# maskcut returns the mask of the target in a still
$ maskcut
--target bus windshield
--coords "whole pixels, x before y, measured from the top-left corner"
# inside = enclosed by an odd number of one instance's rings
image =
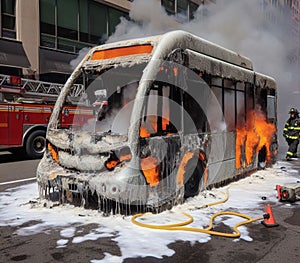
[[[76,133],[82,131],[97,135],[109,134],[114,135],[127,135],[133,103],[135,98],[140,79],[146,63],[126,67],[108,68],[99,70],[95,69],[84,69],[77,82],[81,81],[85,88],[85,92],[81,93],[80,97],[74,98],[67,96],[60,113],[59,128],[69,128]],[[69,103],[77,105],[76,110],[73,111],[68,108]],[[72,124],[70,125],[70,121],[65,121],[69,118],[72,118]]]

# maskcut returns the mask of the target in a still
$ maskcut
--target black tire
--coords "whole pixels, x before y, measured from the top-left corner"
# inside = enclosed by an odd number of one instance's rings
[[[35,130],[37,131],[33,131],[28,137],[25,144],[25,150],[28,157],[33,159],[37,159],[42,158],[46,148],[46,132],[42,130]]]
[[[259,150],[258,155],[258,169],[265,169],[266,167],[267,151],[267,150],[266,146],[264,146]]]
[[[187,165],[186,169],[186,173],[185,177],[188,176],[188,180],[185,182],[184,187],[184,192],[185,190],[184,197],[186,198],[193,197],[199,194],[200,187],[200,183],[203,176],[204,170],[204,164],[199,159],[197,162],[197,165],[195,165],[195,161],[190,161]]]

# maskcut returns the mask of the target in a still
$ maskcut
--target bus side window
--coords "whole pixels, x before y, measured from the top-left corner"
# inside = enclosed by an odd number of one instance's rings
[[[247,83],[245,83],[245,85],[246,91],[245,89],[246,95],[246,111],[247,113],[254,109],[254,88],[253,84]],[[247,119],[247,114],[246,117]]]
[[[223,105],[224,111],[224,116],[226,124],[227,131],[231,131],[235,129],[235,87],[233,81],[230,79],[224,79],[224,107]]]
[[[201,133],[206,131],[207,123],[206,117],[204,112],[201,107],[201,101],[198,100],[197,97],[192,97],[190,93],[185,92],[183,98],[184,104],[183,102],[184,108],[184,131],[186,134],[193,133],[197,133],[197,132]],[[201,89],[199,88],[198,96],[201,96]]]
[[[156,82],[151,89],[145,103],[143,117],[141,123],[141,137],[159,136],[164,135],[177,133],[181,128],[181,100],[180,89],[171,85],[166,84],[161,82]]]
[[[257,88],[256,86],[257,92],[255,93],[259,94],[258,98],[258,102],[260,105],[263,112],[266,112],[267,110],[267,99],[268,91],[266,87],[257,86]]]
[[[216,116],[215,111],[216,113],[216,107],[219,107],[221,114],[224,110],[223,99],[222,78],[213,76],[211,78],[211,86],[210,84],[211,93],[208,100],[209,100],[208,107],[208,113],[210,116],[210,124],[209,122],[211,132],[219,131],[220,129],[220,123],[224,122],[223,116]]]
[[[270,119],[275,119],[276,117],[276,101],[275,96],[269,95],[267,97],[267,118]]]
[[[237,82],[236,85],[236,117],[237,115],[236,122],[236,127],[243,127],[245,124],[245,120],[246,116],[245,111],[246,110],[245,105],[245,92],[244,88],[245,86],[243,82]]]
[[[183,126],[185,134],[202,133],[207,131],[208,124],[207,123],[207,118],[205,112],[207,108],[208,100],[210,89],[208,85],[202,78],[202,74],[198,74],[192,71],[188,71],[186,77],[185,81],[187,86],[185,91],[183,91],[183,122],[184,126]]]

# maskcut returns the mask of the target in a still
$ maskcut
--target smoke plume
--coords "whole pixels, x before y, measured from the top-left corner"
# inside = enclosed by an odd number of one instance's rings
[[[277,81],[278,103],[278,132],[280,144],[282,143],[281,132],[286,119],[288,116],[288,108],[293,107],[298,108],[299,95],[300,91],[299,86],[300,81],[296,63],[290,62],[294,51],[293,42],[291,33],[291,10],[287,7],[281,10],[274,8],[263,1],[259,0],[217,0],[216,3],[201,5],[194,15],[194,19],[185,23],[178,23],[175,16],[168,15],[158,0],[135,0],[132,4],[132,8],[129,14],[131,21],[123,18],[121,22],[117,27],[115,33],[107,40],[110,42],[159,34],[163,33],[176,29],[182,29],[204,38],[248,57],[253,61],[254,70],[272,77]]]

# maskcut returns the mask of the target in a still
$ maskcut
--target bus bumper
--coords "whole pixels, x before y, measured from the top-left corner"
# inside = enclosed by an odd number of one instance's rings
[[[57,163],[52,160],[45,155],[40,162],[37,169],[37,182],[38,182],[40,198],[49,200],[56,203],[69,203],[87,208],[96,208],[100,210],[110,210],[115,206],[127,206],[136,205],[147,206],[148,197],[147,190],[148,186],[145,182],[144,178],[137,170],[131,169],[129,165],[125,165],[122,167],[116,169],[112,172],[108,171],[100,172],[78,172],[69,170],[62,167]],[[108,203],[111,204],[106,207]]]

